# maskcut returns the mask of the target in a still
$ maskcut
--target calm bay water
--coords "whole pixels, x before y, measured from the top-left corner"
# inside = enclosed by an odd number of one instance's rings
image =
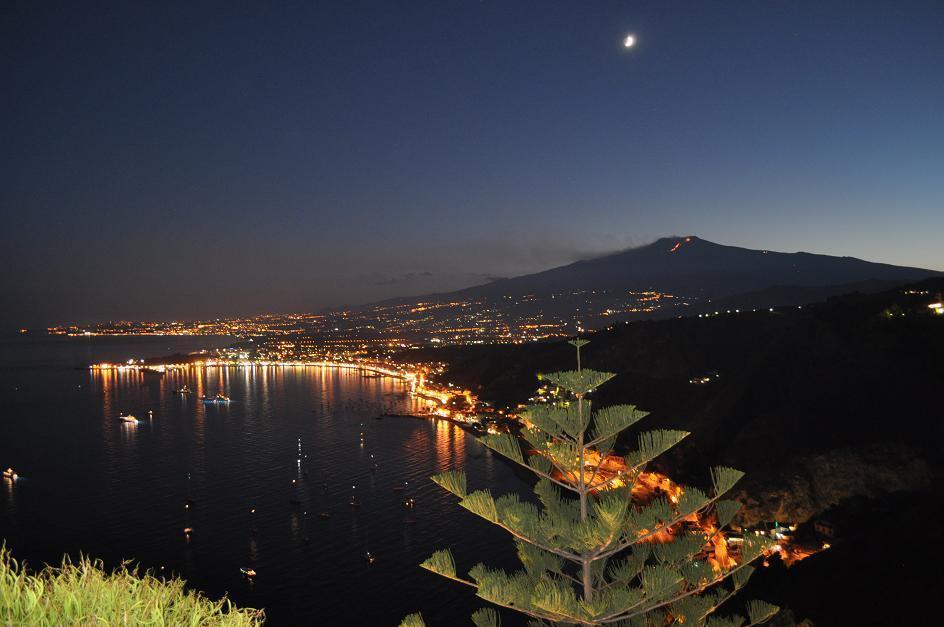
[[[482,605],[469,589],[426,572],[416,565],[438,548],[452,547],[462,569],[482,560],[506,566],[514,548],[507,536],[456,505],[456,500],[428,480],[429,475],[458,467],[469,472],[471,487],[489,487],[498,492],[523,489],[522,479],[465,431],[445,421],[388,417],[377,421],[381,412],[406,413],[419,408],[400,381],[349,371],[319,368],[193,369],[160,377],[133,373],[93,372],[75,367],[91,362],[183,352],[225,344],[225,339],[112,338],[40,339],[0,339],[0,467],[12,466],[23,476],[15,485],[0,483],[0,535],[18,558],[35,565],[59,562],[63,553],[92,555],[112,566],[126,558],[158,572],[175,573],[216,599],[224,593],[241,605],[265,608],[271,624],[395,625],[407,612],[422,611],[430,624],[466,623],[469,612]],[[234,400],[230,405],[203,405],[198,397],[223,391]],[[120,412],[131,412],[142,422],[132,427],[117,420]],[[238,570],[247,565],[259,573],[253,582],[245,580]],[[186,383],[195,392],[188,397],[172,393]],[[372,565],[365,560],[367,550],[378,557]],[[417,502],[412,510],[403,504],[410,497]],[[360,506],[349,505],[355,493]],[[182,530],[193,527],[189,540]]]

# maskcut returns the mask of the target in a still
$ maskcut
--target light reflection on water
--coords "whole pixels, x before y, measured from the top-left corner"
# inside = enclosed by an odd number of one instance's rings
[[[432,624],[463,621],[478,604],[469,590],[426,573],[416,565],[437,548],[452,547],[461,566],[468,568],[484,556],[513,554],[509,538],[456,505],[455,499],[427,480],[429,475],[459,466],[468,470],[472,487],[490,487],[499,492],[521,488],[521,480],[470,435],[446,421],[376,416],[383,412],[404,413],[420,408],[400,381],[335,368],[196,368],[159,377],[130,371],[34,370],[0,393],[0,465],[13,465],[31,479],[0,490],[0,532],[17,556],[36,564],[58,560],[64,551],[89,553],[114,564],[124,558],[182,574],[194,586],[216,596],[227,593],[238,603],[266,607],[273,624],[310,623],[315,613],[339,612],[336,624],[395,624],[404,614],[421,609]],[[229,405],[204,405],[199,399],[221,391],[234,399]],[[260,574],[250,587],[237,570],[249,564]],[[132,412],[142,422],[128,426],[117,421],[120,412]],[[189,397],[172,393],[186,383],[194,391]],[[369,567],[363,556],[368,549],[379,558]],[[353,484],[361,506],[349,506]],[[403,504],[411,496],[418,503],[412,510]],[[406,491],[393,490],[409,481]],[[188,539],[183,527],[194,528]]]

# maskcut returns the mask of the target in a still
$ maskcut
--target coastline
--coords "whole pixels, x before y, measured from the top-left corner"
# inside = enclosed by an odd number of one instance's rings
[[[420,369],[410,370],[401,365],[379,362],[349,362],[322,360],[313,361],[227,360],[207,359],[181,363],[153,361],[130,362],[123,364],[107,363],[89,364],[88,369],[94,371],[138,372],[142,374],[158,374],[195,368],[329,368],[370,373],[375,376],[389,377],[405,381],[410,387],[411,394],[437,404],[440,412],[431,412],[431,416],[453,420],[456,413],[468,413],[450,409],[446,406],[457,397],[462,397],[473,415],[478,400],[467,390],[454,390],[447,386],[432,384],[426,381],[427,371]]]

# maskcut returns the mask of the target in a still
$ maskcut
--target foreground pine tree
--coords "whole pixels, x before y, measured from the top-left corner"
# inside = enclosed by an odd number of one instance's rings
[[[741,504],[721,498],[744,474],[727,467],[712,468],[710,493],[691,487],[665,493],[643,481],[647,464],[689,435],[684,431],[658,430],[640,433],[637,450],[625,456],[620,463],[602,463],[612,451],[618,435],[647,415],[632,405],[619,405],[593,410],[588,395],[615,375],[581,368],[580,349],[588,341],[578,339],[570,342],[577,350],[577,370],[538,376],[561,392],[558,402],[528,406],[524,416],[529,426],[521,431],[529,449],[523,452],[519,439],[510,434],[488,435],[481,440],[493,450],[532,471],[538,478],[534,491],[540,506],[520,500],[516,493],[494,498],[488,489],[469,492],[464,472],[450,471],[433,477],[434,482],[459,497],[461,506],[512,534],[523,569],[509,574],[478,563],[465,577],[459,576],[450,550],[436,551],[421,567],[477,589],[478,596],[492,603],[533,617],[532,624],[610,625],[647,627],[674,624],[742,627],[766,622],[779,608],[758,600],[746,603],[746,616],[716,617],[715,610],[747,582],[753,569],[749,564],[773,547],[764,537],[745,538],[738,555],[729,555],[723,530],[731,521]],[[478,627],[496,627],[500,619],[493,608],[479,609],[471,618]],[[420,614],[404,618],[403,627],[418,627],[424,624]]]

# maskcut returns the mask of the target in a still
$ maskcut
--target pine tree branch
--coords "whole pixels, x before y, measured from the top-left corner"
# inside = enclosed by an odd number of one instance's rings
[[[616,534],[614,529],[608,537],[607,539],[596,551],[592,552],[590,556],[592,561],[596,561],[600,559],[607,559],[611,556],[608,555],[601,557],[600,556],[612,543],[615,539]],[[625,516],[627,510],[632,499],[631,489],[630,489],[627,497],[624,501],[621,516]]]
[[[543,456],[549,460],[556,469],[560,472],[562,476],[566,477],[573,471],[568,471],[560,464],[557,461],[551,453]],[[567,481],[562,482],[544,474],[545,477],[573,492],[579,493],[579,488],[572,484],[565,482]]]
[[[571,581],[572,582],[579,585],[582,585],[582,581],[572,575],[567,573],[562,570],[558,571],[547,571]]]
[[[567,482],[556,479],[551,475],[528,463],[526,458],[517,449],[517,454],[506,452],[502,447],[483,439],[483,443],[490,449],[498,453],[507,459],[528,469],[538,476],[545,478],[559,486],[577,493],[577,488]],[[527,458],[538,456],[548,461],[562,476],[567,477],[568,471],[556,459],[553,451],[546,448],[543,452],[535,448],[533,453],[527,451]],[[516,442],[514,436],[509,436],[517,447],[522,440],[531,447],[537,446],[525,437],[519,436]],[[552,437],[551,443],[561,439]]]
[[[545,620],[555,623],[571,622],[577,624],[587,624],[585,620],[564,614],[547,613],[540,610],[528,609],[509,604],[505,604],[485,597],[481,597],[492,604],[519,612],[538,619]]]
[[[477,593],[477,596],[495,605],[516,611],[538,619],[549,621],[556,624],[565,623],[573,623],[581,625],[588,625],[586,619],[573,616],[565,613],[549,611],[531,607],[527,608],[512,604],[504,603],[494,599]],[[475,584],[470,584],[475,587]]]
[[[717,495],[710,498],[703,504],[699,507],[684,514],[680,514],[666,523],[655,527],[652,531],[619,544],[618,546],[608,552],[602,554],[597,557],[609,557],[633,545],[641,542],[662,532],[683,521],[687,518],[700,512],[707,508],[713,503],[719,499],[722,495]]]
[[[505,530],[514,537],[545,551],[555,554],[568,560],[575,563],[581,563],[583,559],[581,555],[557,548],[542,544],[529,537],[525,536],[504,524],[499,520],[492,520],[484,518],[489,522]]]
[[[765,623],[773,618],[774,617],[770,616],[761,621],[755,622],[750,622],[743,626],[745,627],[754,627],[761,624]],[[733,597],[733,592],[732,595]],[[718,608],[713,608],[716,609]]]
[[[617,474],[593,488],[597,492],[604,490],[611,484],[616,481],[621,480],[630,475],[634,475],[633,484],[637,482],[639,477],[644,471],[649,462],[644,463]]]
[[[620,580],[616,579],[603,583],[599,588],[600,591],[605,590],[610,588],[618,584],[627,584],[635,580],[637,578],[635,577],[625,580]]]
[[[538,476],[544,478],[561,487],[570,491],[577,493],[578,489],[573,485],[555,478],[549,474],[542,471],[528,464],[524,456],[520,461],[515,458],[502,455],[507,459],[529,470]],[[556,468],[563,476],[567,476],[567,471],[554,459],[553,455],[549,453],[545,454],[537,450],[534,454],[539,455],[548,460],[554,468]],[[524,438],[526,443],[533,446],[533,444]]]
[[[588,554],[592,561],[596,561],[600,559],[608,559],[612,553],[601,558],[600,556],[612,543],[615,539],[615,529],[608,537],[604,543],[594,551]],[[628,508],[632,500],[632,486],[629,486],[626,497],[623,502],[623,504],[621,516],[625,515]],[[606,483],[619,477],[619,475],[605,482]]]
[[[596,467],[591,475],[589,482],[589,486],[593,489],[599,490],[599,488],[593,488],[593,481],[597,475],[600,468],[605,460],[609,455],[612,451],[615,446],[615,439],[612,444],[605,452],[601,451],[597,451],[600,456],[600,463]],[[589,448],[593,445],[589,444],[585,448]]]
[[[602,436],[594,439],[586,443],[586,447],[593,447],[610,437],[615,437],[611,435],[605,435],[607,436]]]
[[[652,611],[666,606],[693,595],[698,594],[717,584],[722,582],[734,573],[750,565],[750,561],[746,561],[736,567],[729,570],[713,580],[685,592],[666,601],[660,602],[654,605],[645,607],[635,611],[631,611],[645,603],[645,599],[634,605],[619,611],[620,612],[594,619],[601,624],[605,624],[629,619],[646,614]]]
[[[554,478],[550,475],[525,463],[519,463],[519,464],[535,473],[537,475],[548,480],[557,485],[573,492],[578,492],[577,488],[572,485]],[[550,456],[544,456],[550,460],[553,465],[560,470],[563,470]]]
[[[463,579],[457,576],[454,576],[442,573],[442,572],[430,570],[429,572],[436,574],[445,578],[450,579],[477,589],[479,586],[475,583],[471,581]]]
[[[714,604],[704,615],[705,619],[711,614],[712,614],[723,604],[730,599],[738,592],[737,588],[732,590],[726,590],[724,595],[722,595],[721,600]],[[750,627],[749,625],[744,627]]]

